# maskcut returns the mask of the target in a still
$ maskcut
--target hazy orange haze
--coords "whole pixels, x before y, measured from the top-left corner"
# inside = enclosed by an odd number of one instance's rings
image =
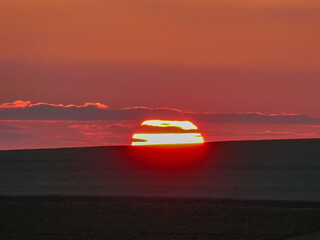
[[[261,1],[245,0],[239,1],[183,0],[108,0],[104,1],[94,0],[58,0],[54,1],[32,0],[17,0],[0,2],[1,59],[104,63],[127,63],[166,64],[200,66],[220,66],[312,70],[319,69],[319,50],[320,33],[319,28],[320,16],[319,11],[320,5],[318,0],[309,0]]]

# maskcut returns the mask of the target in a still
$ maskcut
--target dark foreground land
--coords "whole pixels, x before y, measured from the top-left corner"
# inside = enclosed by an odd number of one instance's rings
[[[4,151],[0,151],[0,239],[151,239],[236,239],[285,239],[306,234],[320,232],[320,139],[305,140],[259,141],[208,143],[199,148],[173,149],[151,149],[124,147],[109,147]]]
[[[297,236],[320,231],[320,208],[314,205],[304,208],[302,203],[294,205],[288,203],[250,202],[239,203],[233,202],[210,202],[176,200],[132,199],[126,199],[114,200],[110,199],[70,198],[30,198],[2,199],[0,206],[0,239],[80,239],[147,239],[154,240],[166,239],[170,240],[181,239],[226,239],[230,240],[255,239],[285,239],[289,237]]]

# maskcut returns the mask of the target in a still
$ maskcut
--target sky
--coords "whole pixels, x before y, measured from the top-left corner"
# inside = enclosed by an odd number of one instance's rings
[[[207,141],[244,140],[302,138],[320,138],[320,93],[320,2],[316,0],[225,0],[221,1],[203,0],[56,0],[0,1],[0,149],[39,148],[130,144],[132,135],[142,121],[150,117],[167,119],[172,118],[194,121]]]

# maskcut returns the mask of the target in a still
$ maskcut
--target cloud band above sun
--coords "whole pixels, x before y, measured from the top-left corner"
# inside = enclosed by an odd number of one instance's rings
[[[12,102],[8,102],[0,104],[0,120],[43,120],[68,121],[72,120],[79,121],[94,121],[107,120],[128,121],[126,120],[141,121],[144,119],[157,119],[161,118],[182,119],[193,119],[200,123],[231,124],[258,124],[305,125],[320,125],[320,118],[316,116],[286,113],[268,114],[257,112],[218,113],[214,112],[185,112],[181,110],[166,108],[134,107],[130,107],[119,109],[110,109],[107,105],[98,102],[90,103],[85,103],[81,105],[69,104],[65,105],[40,102],[34,103],[30,101],[24,101],[19,100]],[[153,127],[145,125],[145,127]]]
[[[194,124],[189,121],[182,121],[160,120],[148,120],[141,124],[142,128],[140,133],[135,133],[132,137],[132,146],[157,145],[163,145],[186,144],[196,144],[203,143],[204,140],[201,133],[197,132],[197,128]],[[147,128],[144,127],[147,126]]]

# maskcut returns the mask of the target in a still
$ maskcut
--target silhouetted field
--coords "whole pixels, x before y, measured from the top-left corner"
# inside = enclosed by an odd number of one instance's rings
[[[103,147],[63,149],[0,151],[0,239],[280,239],[312,232],[320,231],[320,139],[307,140],[255,141],[208,143],[198,147],[190,146],[186,148],[161,148]]]
[[[286,237],[299,235],[320,230],[320,208],[308,209],[302,208],[268,207],[250,206],[229,205],[227,206],[196,203],[160,202],[146,200],[138,202],[128,200],[119,202],[107,201],[76,202],[78,201],[58,202],[54,201],[49,202],[33,200],[33,201],[0,202],[1,222],[0,233],[0,239],[231,239],[282,239]]]

